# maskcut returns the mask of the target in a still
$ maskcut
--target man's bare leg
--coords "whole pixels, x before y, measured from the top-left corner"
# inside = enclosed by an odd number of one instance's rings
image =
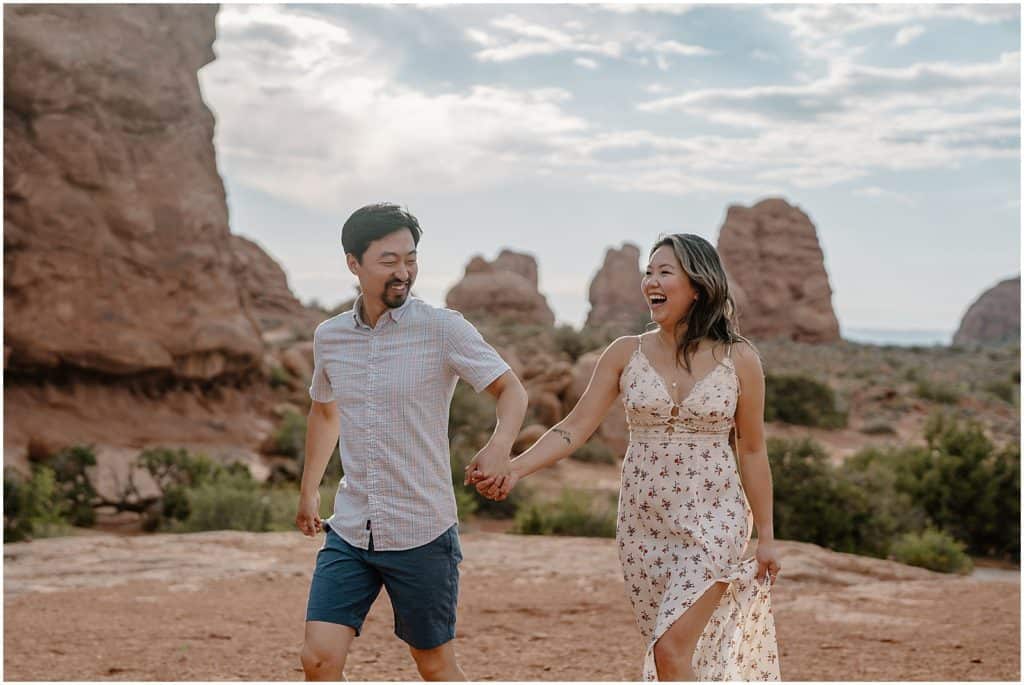
[[[343,671],[351,643],[355,636],[355,631],[352,627],[321,621],[307,621],[305,625],[305,636],[300,658],[307,681],[334,681],[345,680]]]
[[[410,651],[415,661],[421,677],[426,681],[466,681],[467,678],[457,662],[454,647],[454,641],[450,641],[436,648],[427,650],[420,650],[410,647]]]

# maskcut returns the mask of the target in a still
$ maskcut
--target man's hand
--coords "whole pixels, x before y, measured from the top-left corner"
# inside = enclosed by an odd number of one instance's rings
[[[496,478],[492,477],[482,478],[476,482],[477,491],[483,496],[495,501],[501,501],[507,498],[511,491],[521,478],[520,475],[513,470],[504,480],[503,484],[499,486]]]
[[[497,448],[490,443],[480,451],[466,467],[466,474],[463,485],[475,484],[483,478],[493,477],[502,485],[511,471],[510,462],[510,455],[508,451]]]
[[[309,537],[313,537],[322,530],[322,522],[319,516],[320,496],[318,490],[313,490],[312,494],[300,493],[298,509],[295,521],[298,528],[303,534]]]

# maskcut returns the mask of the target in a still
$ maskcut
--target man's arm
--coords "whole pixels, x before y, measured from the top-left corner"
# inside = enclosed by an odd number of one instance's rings
[[[528,407],[528,397],[525,389],[515,373],[509,370],[487,386],[486,391],[496,398],[496,413],[497,421],[493,434],[487,443],[477,454],[466,468],[466,478],[463,484],[470,484],[470,474],[478,471],[484,476],[494,476],[503,483],[504,478],[510,471],[510,453],[521,428]]]
[[[320,497],[319,487],[335,445],[339,437],[339,417],[336,402],[332,400],[328,402],[313,401],[307,417],[307,425],[304,463],[302,475],[296,525],[303,534],[312,537],[322,529],[322,523],[319,516]]]

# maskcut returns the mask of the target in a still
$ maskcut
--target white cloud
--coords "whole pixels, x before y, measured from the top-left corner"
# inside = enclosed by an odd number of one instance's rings
[[[598,7],[603,10],[610,12],[621,14],[630,14],[643,12],[650,13],[657,13],[677,15],[682,15],[687,13],[694,9],[694,5],[680,3],[668,4],[649,4],[627,3],[617,3],[615,4],[603,4]]]
[[[899,46],[905,46],[925,33],[925,27],[918,25],[905,27],[900,29],[894,38],[894,45]]]
[[[651,83],[644,87],[644,90],[649,93],[657,95],[666,94],[672,91],[669,87],[659,83]]]
[[[527,21],[516,15],[507,15],[490,21],[492,27],[503,32],[501,36],[486,44],[484,49],[474,54],[475,58],[484,62],[504,62],[542,55],[550,55],[564,52],[601,55],[612,57],[617,57],[621,54],[622,48],[619,42],[604,40],[599,37],[567,32]]]
[[[595,60],[588,58],[582,57],[578,57],[574,59],[574,63],[584,68],[592,70],[597,69],[599,65]]]
[[[245,184],[315,209],[345,206],[345,196],[387,182],[422,189],[485,188],[531,168],[530,160],[552,154],[559,136],[586,131],[588,122],[563,110],[572,95],[561,88],[512,89],[493,86],[477,86],[449,92],[425,91],[403,85],[395,77],[399,61],[388,58],[386,47],[363,35],[356,39],[345,28],[327,20],[306,17],[295,8],[264,6],[249,8],[227,5],[218,13],[218,27],[228,26],[217,41],[218,58],[199,73],[204,92],[219,121],[216,131],[220,165]],[[266,50],[262,36],[270,25],[297,38],[290,49]]]
[[[852,191],[852,195],[873,199],[888,199],[909,206],[915,206],[916,202],[908,195],[874,186],[859,188]]]
[[[672,40],[655,42],[650,48],[653,52],[661,54],[670,54],[688,56],[707,56],[716,54],[715,52],[700,46],[683,44]]]

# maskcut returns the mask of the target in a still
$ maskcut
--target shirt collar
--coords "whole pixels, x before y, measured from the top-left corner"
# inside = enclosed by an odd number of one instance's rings
[[[399,308],[390,308],[385,311],[384,315],[390,316],[395,323],[400,323],[401,319],[409,309],[411,303],[414,298],[411,294]],[[355,301],[353,305],[353,321],[357,327],[370,328],[370,326],[363,321],[360,312],[363,297],[361,293]]]

